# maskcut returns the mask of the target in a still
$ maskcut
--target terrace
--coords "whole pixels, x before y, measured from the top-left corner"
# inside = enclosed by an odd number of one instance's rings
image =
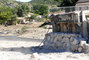
[[[74,6],[66,7],[62,7],[50,8],[49,11],[51,13],[60,13],[58,14],[62,13],[60,14],[65,13],[77,11],[80,11],[89,10],[89,5],[85,6]]]
[[[86,6],[78,6],[64,7],[50,8],[49,13],[50,11],[51,17],[51,22],[53,26],[53,32],[59,32],[72,33],[76,33],[83,34],[81,35],[85,38],[88,38],[89,34],[88,29],[89,31],[88,27],[89,29],[88,24],[89,26],[89,6],[88,5]]]

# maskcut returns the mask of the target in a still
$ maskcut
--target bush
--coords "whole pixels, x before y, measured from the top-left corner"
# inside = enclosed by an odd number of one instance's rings
[[[30,10],[28,6],[24,4],[22,5],[20,5],[16,7],[17,10],[17,14],[19,17],[23,17],[24,15],[28,15],[27,14]]]
[[[43,21],[46,21],[46,18],[42,18],[39,20]]]
[[[36,15],[31,15],[30,19],[36,19]]]
[[[26,19],[30,21],[37,20],[36,15],[31,15],[31,17],[26,17]]]
[[[23,27],[22,27],[21,31],[24,32],[26,31],[26,29],[30,28],[25,26]]]
[[[17,23],[19,24],[23,21],[21,19],[17,19]]]
[[[15,23],[16,23],[16,19],[17,15],[15,14],[15,10],[9,7],[0,7],[0,23],[6,25],[11,25]]]
[[[48,6],[44,5],[34,5],[33,8],[33,12],[40,15],[44,15],[48,14],[48,9],[49,11]]]

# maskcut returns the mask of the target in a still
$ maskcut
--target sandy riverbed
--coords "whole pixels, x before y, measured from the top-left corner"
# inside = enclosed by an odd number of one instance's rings
[[[44,39],[46,33],[52,32],[52,29],[48,29],[43,27],[38,27],[42,24],[44,23],[42,22],[35,22],[31,24],[22,24],[14,25],[6,27],[4,26],[0,26],[0,36],[15,36],[27,38],[38,39]],[[24,31],[26,32],[21,33],[23,32],[21,32],[23,27],[27,27],[28,28]]]
[[[13,31],[15,29],[20,29],[24,26],[25,26],[29,27],[25,33],[21,34],[17,35],[19,34],[13,34],[7,33],[9,34],[2,34],[1,32],[1,36],[15,36],[13,35],[26,38],[30,38],[26,40],[27,39],[22,39],[22,42],[21,39],[17,38],[5,37],[0,37],[0,60],[89,60],[89,54],[80,53],[66,52],[62,51],[58,51],[47,49],[40,47],[39,47],[39,43],[40,45],[41,41],[36,41],[33,39],[39,39],[37,40],[42,39],[43,39],[48,30],[49,29],[39,28],[37,27],[39,26],[43,23],[35,23],[31,25],[15,25],[6,27],[2,26],[0,26],[0,32],[5,31],[3,32],[8,31]],[[35,41],[28,41],[31,40],[30,37],[31,38]],[[51,28],[49,32],[53,31],[51,30]],[[36,47],[37,45],[38,47]]]
[[[61,52],[53,50],[51,50],[43,48],[35,47],[38,46],[40,42],[31,42],[21,41],[23,42],[19,41],[0,41],[1,42],[0,45],[1,46],[0,49],[0,60],[88,60],[89,58],[89,54],[79,53],[65,52]]]

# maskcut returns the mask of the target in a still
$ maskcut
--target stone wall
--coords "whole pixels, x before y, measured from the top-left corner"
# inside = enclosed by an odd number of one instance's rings
[[[81,27],[82,29],[81,24],[82,23],[78,22],[78,14],[74,13],[67,13],[69,14],[65,14],[53,15],[50,17],[53,28],[53,32],[60,32],[73,33],[81,33]]]
[[[85,40],[81,37],[82,36],[78,34],[74,34],[60,33],[50,33],[46,34],[44,43],[44,47],[50,49],[64,50],[69,51],[76,52],[74,51],[78,52],[82,52],[89,53],[89,44],[87,44]]]

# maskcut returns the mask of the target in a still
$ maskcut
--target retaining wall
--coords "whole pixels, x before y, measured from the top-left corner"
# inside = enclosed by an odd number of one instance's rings
[[[74,51],[78,52],[82,52],[89,53],[89,44],[87,44],[85,39],[81,37],[82,36],[78,34],[74,34],[62,33],[50,33],[46,34],[44,43],[44,47],[50,49],[64,50],[69,51],[76,52]]]

